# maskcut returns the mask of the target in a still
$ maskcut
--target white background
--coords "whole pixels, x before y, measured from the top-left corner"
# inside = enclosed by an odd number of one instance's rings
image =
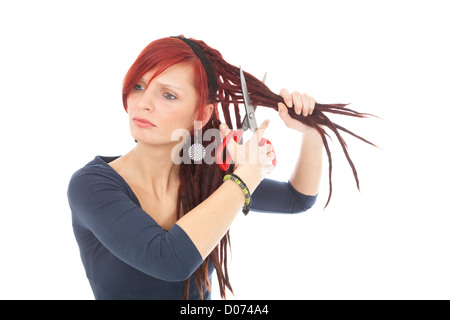
[[[0,299],[93,299],[73,234],[66,192],[71,174],[97,155],[122,155],[134,147],[121,101],[121,83],[124,75],[142,49],[150,42],[161,37],[183,34],[204,41],[221,52],[226,60],[259,77],[268,72],[267,84],[277,93],[282,87],[307,93],[323,103],[351,103],[353,109],[378,115],[381,119],[355,119],[330,115],[334,121],[377,144],[379,150],[344,134],[361,180],[361,192],[357,191],[351,171],[335,138],[332,152],[334,192],[330,205],[323,211],[328,193],[328,167],[325,157],[323,181],[316,206],[305,213],[291,216],[254,213],[238,217],[231,229],[232,244],[231,279],[236,299],[448,299],[450,283],[448,184],[448,136],[450,57],[448,6],[444,1],[152,1],[2,1],[0,5],[1,174],[0,211]],[[259,108],[258,123],[268,117],[272,119],[267,135],[277,149],[278,165],[271,177],[286,181],[293,169],[301,142],[301,135],[286,129],[274,111]],[[214,284],[213,298],[219,298],[218,285]]]

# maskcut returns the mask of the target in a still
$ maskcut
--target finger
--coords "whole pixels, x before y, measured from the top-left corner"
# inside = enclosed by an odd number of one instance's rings
[[[280,92],[280,96],[281,96],[288,107],[291,108],[293,105],[292,99],[291,95],[287,89],[283,88]]]
[[[226,124],[225,123],[221,123],[219,127],[221,136],[221,137],[223,140],[226,136],[230,131],[230,130]]]
[[[316,103],[315,99],[312,97],[308,98],[310,99],[310,103],[308,104],[310,104],[309,115],[312,115],[314,111],[315,107],[315,103]]]
[[[299,92],[296,91],[292,93],[292,95],[294,106],[294,110],[297,115],[300,115],[304,106],[303,103],[301,96]]]
[[[289,114],[288,109],[284,103],[279,102],[278,105],[278,113],[280,117],[281,117],[283,121],[286,121],[290,119],[291,118]]]
[[[288,128],[291,122],[292,121],[298,121],[294,119],[293,119],[289,113],[287,107],[282,103],[278,103],[279,113],[279,115],[281,119],[285,124]]]
[[[287,108],[285,104],[281,102],[278,102],[278,113],[281,117],[282,112],[283,114],[286,108]]]
[[[274,170],[275,167],[272,162],[274,158],[274,157],[273,158],[269,158],[265,159],[267,160],[266,164],[263,165],[263,170],[267,172],[268,173],[269,173]]]
[[[275,153],[273,152],[271,152],[267,154],[267,160],[269,163],[273,163],[272,162],[275,158]]]
[[[302,94],[301,97],[303,105],[302,115],[305,117],[308,116],[309,112],[309,96],[306,94]]]
[[[234,162],[235,160],[235,156],[237,153],[238,143],[234,140],[235,139],[230,137],[226,143],[226,148],[230,155],[233,160]],[[221,137],[221,139],[225,139],[227,136],[231,131],[225,123],[221,123],[221,125],[219,126]]]
[[[265,119],[259,127],[258,130],[262,129],[264,130],[268,128],[270,121],[270,119]]]
[[[256,139],[256,142],[259,143],[261,139],[262,139],[266,129],[268,128],[269,124],[269,119],[265,119],[267,120],[264,120],[260,127],[257,130],[252,138]]]
[[[237,159],[239,145],[234,139],[234,135],[230,135],[228,139],[226,140],[225,140],[229,132],[230,134],[231,130],[228,130],[228,132],[224,137],[222,143],[225,143],[226,141],[225,149],[226,147],[226,152],[228,152],[232,160],[236,163]]]
[[[265,144],[259,145],[259,149],[258,151],[260,155],[263,159],[268,156],[273,152],[273,149],[272,145],[268,143],[263,143]]]

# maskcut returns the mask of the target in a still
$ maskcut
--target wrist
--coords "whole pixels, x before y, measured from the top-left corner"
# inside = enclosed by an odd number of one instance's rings
[[[254,171],[256,170],[252,170],[245,165],[240,165],[239,167],[235,169],[233,173],[242,178],[243,181],[247,186],[250,192],[253,193],[253,192],[262,180],[264,178],[258,173]]]
[[[311,128],[311,129],[304,133],[303,135],[303,139],[306,140],[313,140],[322,142],[322,138],[318,130],[314,128]]]
[[[251,193],[248,187],[241,177],[234,173],[230,173],[230,174],[225,175],[223,180],[224,182],[229,180],[234,182],[241,190],[243,194],[245,199],[244,198],[243,212],[246,216],[248,214],[251,203]]]

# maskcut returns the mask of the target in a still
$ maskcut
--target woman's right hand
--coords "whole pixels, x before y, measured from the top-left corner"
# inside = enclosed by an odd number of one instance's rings
[[[265,144],[260,147],[259,143],[269,125],[269,119],[266,119],[261,125],[250,139],[245,144],[239,144],[234,141],[234,139],[230,139],[226,147],[235,165],[235,173],[244,180],[252,193],[253,191],[264,177],[274,169],[272,162],[275,156],[273,149],[271,144]],[[226,124],[222,123],[220,126],[221,137],[223,140],[230,131]]]

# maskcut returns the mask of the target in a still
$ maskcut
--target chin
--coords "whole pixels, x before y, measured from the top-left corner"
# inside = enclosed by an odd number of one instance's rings
[[[155,137],[150,137],[143,132],[142,131],[141,129],[137,128],[138,129],[132,128],[131,127],[130,133],[131,131],[131,136],[133,137],[135,141],[138,141],[151,144],[155,143]]]
[[[170,138],[169,136],[169,141],[168,141],[162,137],[156,137],[155,134],[146,134],[142,132],[139,132],[139,130],[131,130],[131,135],[134,139],[136,141],[151,145],[161,145],[169,143],[171,143]]]

